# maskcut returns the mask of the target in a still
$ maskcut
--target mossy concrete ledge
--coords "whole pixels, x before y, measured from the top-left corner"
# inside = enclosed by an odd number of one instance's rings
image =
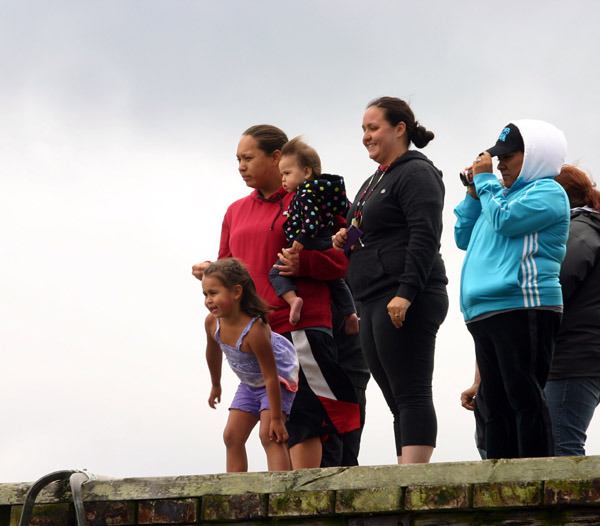
[[[591,457],[553,458],[447,463],[404,466],[381,466],[301,470],[292,472],[233,474],[152,478],[98,479],[84,484],[83,496],[88,526],[189,525],[228,524],[248,525],[383,526],[399,525],[408,526],[517,524],[522,525],[600,525],[600,456]],[[68,485],[54,483],[39,495],[30,526],[77,526]],[[26,493],[32,483],[0,484],[0,526],[17,526]]]

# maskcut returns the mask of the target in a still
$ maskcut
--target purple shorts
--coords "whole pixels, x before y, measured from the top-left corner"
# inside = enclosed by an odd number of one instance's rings
[[[253,387],[244,383],[240,383],[234,397],[229,409],[235,409],[250,413],[260,419],[260,412],[266,409],[270,409],[266,389],[266,387]],[[296,393],[291,392],[280,384],[281,409],[284,414],[289,415],[294,398]]]

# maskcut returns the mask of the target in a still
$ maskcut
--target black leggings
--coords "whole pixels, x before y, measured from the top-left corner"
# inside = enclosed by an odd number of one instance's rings
[[[402,446],[413,445],[424,445],[436,447],[437,423],[432,394],[432,377],[434,365],[434,354],[436,334],[447,313],[448,307],[448,298],[444,291],[420,292],[408,310],[403,326],[398,329],[393,325],[387,311],[387,305],[394,294],[368,302],[362,302],[360,306],[360,336],[362,348],[373,377],[381,389],[384,397],[394,417],[394,430],[397,456],[401,455]]]

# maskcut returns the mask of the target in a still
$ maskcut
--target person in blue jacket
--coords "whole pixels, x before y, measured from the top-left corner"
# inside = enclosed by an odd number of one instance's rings
[[[566,158],[566,141],[563,133],[551,124],[536,120],[518,120],[506,125],[493,148],[480,154],[466,173],[470,182],[465,199],[456,207],[455,241],[458,247],[466,251],[461,278],[461,309],[474,342],[481,381],[479,392],[485,403],[485,448],[489,458],[513,458],[551,456],[554,452],[551,424],[543,390],[548,375],[555,337],[560,323],[563,302],[559,277],[561,263],[565,255],[569,226],[569,202],[564,190],[555,180]],[[502,182],[492,172],[492,156],[497,156]]]

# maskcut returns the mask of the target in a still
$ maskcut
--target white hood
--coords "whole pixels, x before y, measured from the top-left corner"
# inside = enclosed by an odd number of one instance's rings
[[[525,119],[511,121],[520,131],[524,144],[524,157],[522,169],[514,185],[519,187],[538,179],[557,176],[566,159],[567,143],[563,132],[551,124],[540,120]]]

